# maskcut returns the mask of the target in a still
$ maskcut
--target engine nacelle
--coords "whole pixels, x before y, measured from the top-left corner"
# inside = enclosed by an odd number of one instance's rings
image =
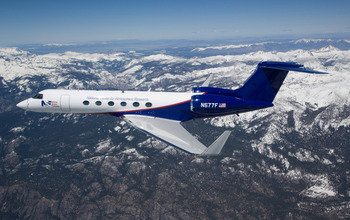
[[[245,111],[254,110],[273,106],[273,104],[259,101],[247,100],[242,99],[232,96],[219,95],[211,94],[206,94],[204,95],[196,95],[192,96],[191,101],[191,111],[198,114],[204,114],[202,115],[211,114],[222,115],[239,113]]]

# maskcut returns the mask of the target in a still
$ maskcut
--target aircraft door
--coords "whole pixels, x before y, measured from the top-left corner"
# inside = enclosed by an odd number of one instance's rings
[[[70,96],[68,95],[61,95],[60,104],[62,112],[70,112]]]

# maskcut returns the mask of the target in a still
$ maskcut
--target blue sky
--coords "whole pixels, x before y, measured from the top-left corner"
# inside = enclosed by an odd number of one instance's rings
[[[304,35],[344,32],[350,32],[350,0],[342,0],[327,1],[319,0],[285,1],[268,1],[256,0],[232,1],[186,0],[160,1],[148,0],[138,1],[128,0],[120,1],[62,0],[0,0],[0,46],[7,46],[16,44],[37,43],[66,43],[131,39],[147,40],[170,39],[197,39],[201,40],[214,39],[231,39],[245,37]]]

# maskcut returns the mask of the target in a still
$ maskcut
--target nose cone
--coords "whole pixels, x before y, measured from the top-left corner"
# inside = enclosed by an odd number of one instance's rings
[[[29,101],[25,100],[21,102],[16,105],[16,106],[25,110],[26,110],[28,106],[28,102]]]

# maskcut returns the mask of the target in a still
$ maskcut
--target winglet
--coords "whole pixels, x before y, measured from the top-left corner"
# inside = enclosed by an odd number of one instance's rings
[[[211,74],[201,86],[202,87],[208,87],[211,80],[212,80],[213,74]]]
[[[199,155],[202,156],[214,156],[218,155],[221,151],[228,138],[231,133],[231,131],[224,131],[222,135],[217,138],[204,152]]]

